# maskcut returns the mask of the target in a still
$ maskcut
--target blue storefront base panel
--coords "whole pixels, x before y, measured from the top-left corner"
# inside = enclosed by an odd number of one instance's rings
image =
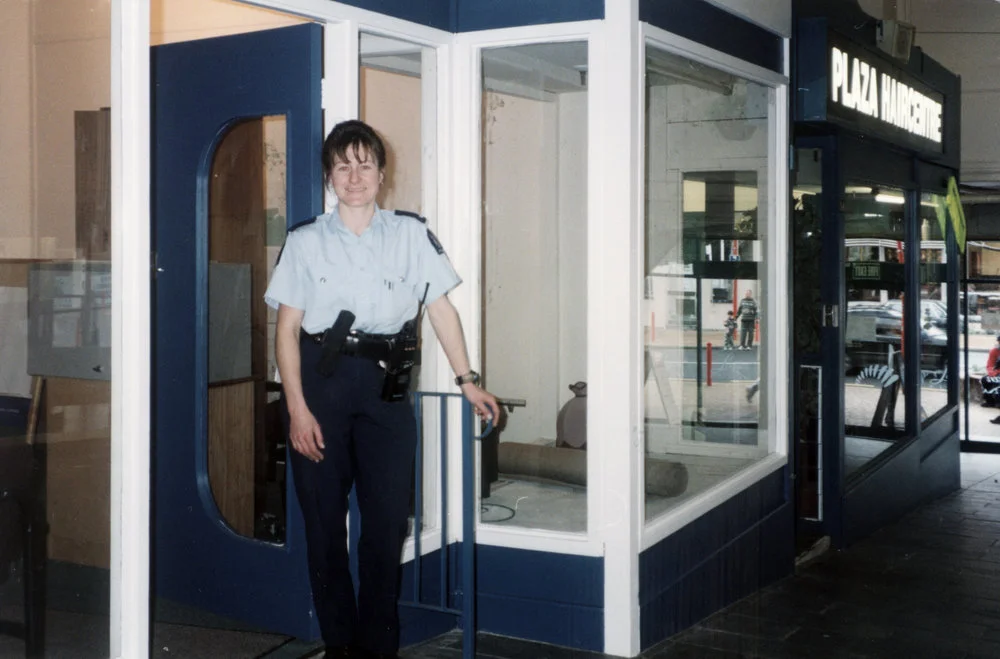
[[[447,578],[445,583],[448,593],[447,599],[441,598],[442,576],[441,550],[437,550],[424,555],[419,565],[420,583],[419,589],[415,588],[414,580],[417,572],[415,563],[411,561],[403,564],[400,597],[400,643],[403,647],[416,644],[441,635],[458,627],[461,621],[456,613],[429,610],[423,607],[460,608],[461,604],[460,582],[457,577],[460,573],[460,545],[454,544],[448,547]],[[424,606],[413,606],[417,602]]]
[[[484,545],[477,548],[478,629],[482,631],[591,651],[602,652],[604,644],[604,558],[589,557],[489,546]]]
[[[360,0],[339,0],[345,4],[450,32],[463,32],[576,21],[604,19],[604,0],[505,0],[501,2],[494,0]]]
[[[883,462],[876,466],[857,483],[850,486],[844,498],[843,509],[844,546],[850,545],[898,519],[922,503],[950,493],[960,487],[960,446],[958,434],[957,408],[953,408],[921,431],[919,438],[886,455]]]
[[[781,469],[736,495],[641,554],[639,561],[640,587],[640,642],[643,650],[690,626],[730,604],[791,573],[794,566],[794,513],[792,504],[785,497],[786,470]]]
[[[502,3],[495,0],[456,0],[457,8],[457,18],[454,31],[461,32],[588,20],[599,20],[604,18],[604,0],[506,0]]]
[[[338,0],[344,4],[447,31],[452,32],[454,11],[453,6],[455,0]]]
[[[779,73],[784,73],[784,45],[781,37],[743,18],[705,0],[639,0],[639,19],[654,26],[746,61]]]

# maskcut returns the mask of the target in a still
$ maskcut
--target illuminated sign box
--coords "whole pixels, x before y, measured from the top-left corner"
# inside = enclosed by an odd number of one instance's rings
[[[939,155],[945,153],[945,145],[950,140],[944,128],[949,125],[944,94],[932,88],[896,62],[873,50],[869,50],[826,28],[825,23],[805,22],[802,26],[798,49],[796,120],[831,122],[918,152]]]
[[[881,70],[877,63],[870,63],[835,46],[830,46],[830,102],[843,108],[856,111],[921,138],[940,144],[942,140],[942,119],[943,103],[897,79],[893,74]]]

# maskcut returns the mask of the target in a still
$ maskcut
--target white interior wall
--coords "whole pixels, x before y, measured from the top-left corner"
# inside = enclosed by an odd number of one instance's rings
[[[421,126],[421,78],[362,67],[360,74],[361,88],[360,118],[378,131],[385,142],[387,153],[387,176],[378,201],[383,208],[422,213]]]
[[[2,93],[0,100],[0,258],[26,258],[31,256],[33,240],[31,194],[31,77],[30,2],[5,2],[0,4],[0,61],[4,62],[0,70],[0,89]]]
[[[0,111],[0,214],[0,258],[52,257],[69,259],[75,256],[74,110],[96,110],[110,105],[110,4],[105,0],[52,0],[43,3],[9,2],[0,4],[0,52],[5,66],[0,67],[0,89],[4,90]],[[152,44],[278,27],[302,22],[297,18],[224,0],[152,0]]]
[[[78,110],[96,110],[110,105],[110,4],[102,0],[56,0],[45,3],[34,3],[33,65],[34,119],[34,223],[38,238],[37,257],[73,258],[75,254],[75,191],[74,112]]]
[[[568,387],[576,381],[587,381],[587,333],[586,329],[587,297],[587,210],[588,198],[585,185],[588,170],[587,112],[588,92],[561,93],[556,101],[558,116],[558,237],[557,242],[559,331],[558,336],[558,379],[556,383],[557,409],[574,396]]]
[[[526,399],[528,405],[508,415],[503,439],[524,442],[555,438],[557,398],[559,317],[558,300],[558,232],[557,104],[490,92],[484,94],[484,211],[486,219],[484,239],[485,373],[487,387],[497,396]]]
[[[150,39],[153,46],[168,43],[250,32],[298,24],[306,21],[297,17],[241,3],[224,0],[150,0],[151,5],[150,26]]]

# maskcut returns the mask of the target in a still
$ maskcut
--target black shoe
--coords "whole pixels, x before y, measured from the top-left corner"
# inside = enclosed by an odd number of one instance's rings
[[[327,647],[323,656],[323,659],[362,659],[365,655],[351,646],[344,645],[342,646],[333,646]]]
[[[999,416],[990,420],[990,423],[1000,425],[1000,416]]]

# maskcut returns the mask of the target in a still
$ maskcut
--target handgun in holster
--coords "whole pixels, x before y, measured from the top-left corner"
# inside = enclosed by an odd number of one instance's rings
[[[324,331],[321,343],[321,357],[316,367],[319,374],[325,377],[329,377],[335,372],[343,346],[355,319],[355,315],[347,310],[342,310],[339,314],[333,325]]]

